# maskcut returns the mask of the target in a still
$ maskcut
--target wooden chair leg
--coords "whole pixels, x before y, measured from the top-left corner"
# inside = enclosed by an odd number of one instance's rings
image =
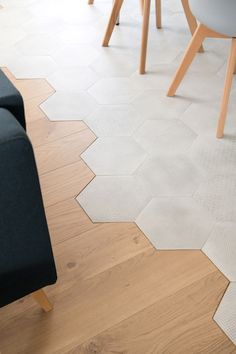
[[[181,0],[182,2],[182,4],[185,14],[189,27],[191,34],[193,35],[197,28],[197,23],[196,19],[193,15],[190,9],[189,4],[189,0]],[[201,46],[199,50],[199,52],[204,52],[203,46]]]
[[[227,113],[229,97],[232,84],[233,76],[235,68],[236,58],[236,39],[234,38],[233,37],[231,44],[227,67],[225,82],[224,87],[223,97],[222,97],[220,113],[219,122],[218,120],[217,135],[216,133],[217,138],[222,138],[224,133],[224,127]]]
[[[144,0],[144,11],[143,15],[142,34],[141,50],[140,65],[140,71],[139,69],[140,74],[144,74],[145,73],[146,59],[147,48],[148,34],[149,24],[150,10],[150,6],[151,0]]]
[[[103,41],[102,46],[107,47],[113,31],[115,26],[117,22],[117,19],[119,15],[121,7],[123,3],[123,0],[115,0],[113,4],[113,6],[110,18],[108,24]]]
[[[159,30],[162,26],[162,21],[161,6],[161,0],[155,0],[155,4],[156,18],[156,26]]]
[[[34,299],[45,312],[48,312],[52,310],[53,308],[53,307],[48,298],[43,289],[39,289],[41,290],[36,291],[31,294]]]
[[[144,0],[140,0],[140,7],[141,13],[143,16],[144,6]]]
[[[182,61],[177,71],[170,87],[168,91],[167,96],[174,96],[176,91],[186,72],[193,60],[202,43],[206,36],[208,30],[204,25],[200,24],[197,29],[191,40],[189,45],[185,53]]]

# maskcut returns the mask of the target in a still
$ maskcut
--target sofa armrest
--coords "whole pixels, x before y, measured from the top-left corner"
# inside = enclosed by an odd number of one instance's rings
[[[40,187],[32,146],[24,130],[11,114],[8,110],[0,109],[0,306],[4,305],[56,281],[56,273],[48,229],[44,210]]]
[[[20,93],[6,76],[3,72],[4,71],[0,70],[0,107],[6,109],[12,113],[18,121],[23,128],[26,129],[25,114],[24,109],[24,105],[22,97]]]

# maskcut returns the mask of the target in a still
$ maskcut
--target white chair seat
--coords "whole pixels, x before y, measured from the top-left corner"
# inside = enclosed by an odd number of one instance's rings
[[[203,24],[210,29],[221,34],[231,37],[236,37],[236,0],[189,0],[189,4],[193,15],[197,18],[199,22]]]

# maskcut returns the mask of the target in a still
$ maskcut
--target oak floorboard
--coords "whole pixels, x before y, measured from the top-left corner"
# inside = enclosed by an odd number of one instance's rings
[[[81,159],[73,164],[67,165],[57,169],[44,174],[40,176],[40,181],[44,202],[45,207],[52,205],[65,200],[69,198],[69,197],[73,198],[82,191],[85,187],[94,177],[94,175],[90,169],[86,165]]]
[[[55,245],[62,242],[86,232],[95,228],[99,225],[92,222],[83,209],[79,205],[75,199],[69,198],[46,208],[46,211],[52,244]]]
[[[214,313],[216,307],[224,292],[227,281],[218,271],[216,271],[180,290],[176,293],[159,301],[147,308],[86,342],[80,346],[68,351],[63,350],[63,353],[71,354],[114,353],[144,354],[153,354],[174,353],[176,354],[191,353],[223,354],[236,353],[235,346],[225,336],[216,323],[210,320]]]
[[[87,129],[87,127],[84,122],[80,121],[56,122],[50,122],[45,116],[45,119],[40,119],[28,122],[27,126],[27,130],[34,147],[38,147],[47,144],[64,137]]]
[[[150,249],[86,280],[78,279],[72,283],[69,281],[69,287],[63,287],[63,291],[59,291],[59,285],[50,288],[48,293],[54,305],[54,309],[47,317],[39,308],[31,307],[22,315],[13,316],[5,323],[0,323],[0,343],[4,354],[10,354],[9,342],[7,338],[11,338],[11,348],[17,347],[19,353],[62,353],[66,350],[71,350],[76,345],[81,344],[87,340],[128,318],[159,301],[168,297],[208,275],[216,272],[216,269],[200,251],[170,251],[160,252]],[[21,328],[19,335],[16,335],[16,328]]]
[[[88,279],[129,259],[147,250],[153,250],[153,248],[149,241],[145,238],[140,230],[131,223],[98,224],[93,229],[89,230],[78,236],[67,240],[67,241],[54,246],[54,252],[58,265],[58,278],[66,279],[68,273],[72,273],[73,278],[77,281]]]
[[[95,135],[87,128],[85,130],[71,134],[62,138],[35,148],[34,150],[37,164],[40,175],[41,174],[55,170],[59,168],[73,163],[80,160],[80,156],[83,151],[96,139]]]

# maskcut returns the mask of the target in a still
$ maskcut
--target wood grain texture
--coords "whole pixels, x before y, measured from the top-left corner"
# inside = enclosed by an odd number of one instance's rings
[[[43,118],[28,122],[27,129],[29,135],[35,147],[41,146],[67,136],[87,129],[87,127],[84,122],[80,121],[56,122],[50,122],[45,116],[44,120]]]
[[[44,174],[40,176],[40,179],[45,207],[49,206],[67,199],[70,197],[73,198],[82,191],[89,182],[93,179],[94,175],[91,171],[82,160],[80,160],[74,163],[54,170]]]
[[[40,146],[34,149],[36,157],[39,170],[41,174],[58,169],[59,168],[76,162],[80,160],[80,156],[87,146],[91,144],[96,138],[94,134],[87,127],[87,129],[71,134],[60,139]]]
[[[7,354],[125,354],[204,353],[209,354],[236,353],[235,347],[211,318],[229,282],[223,276],[201,251],[156,251],[134,223],[92,223],[75,199],[77,195],[94,176],[83,161],[79,158],[79,153],[91,143],[93,136],[81,122],[49,122],[43,114],[40,118],[37,106],[47,95],[48,86],[45,81],[45,93],[39,84],[39,95],[33,98],[25,93],[28,111],[34,115],[28,119],[29,131],[36,151],[43,194],[59,277],[56,285],[48,288],[47,293],[54,306],[54,310],[47,314],[43,313],[29,296],[0,309],[0,354]],[[30,91],[34,84],[29,80],[15,80],[16,85],[22,86],[26,92],[28,82]]]
[[[235,349],[229,341],[227,345],[222,346],[222,340],[224,335],[214,322],[209,323],[208,317],[213,315],[215,307],[215,302],[219,300],[225,285],[221,274],[216,272],[197,281],[172,295],[158,301],[152,305],[135,315],[84,343],[84,344],[66,353],[92,354],[93,352],[98,353],[130,353],[134,354],[173,353],[179,354],[186,353],[235,353]]]

